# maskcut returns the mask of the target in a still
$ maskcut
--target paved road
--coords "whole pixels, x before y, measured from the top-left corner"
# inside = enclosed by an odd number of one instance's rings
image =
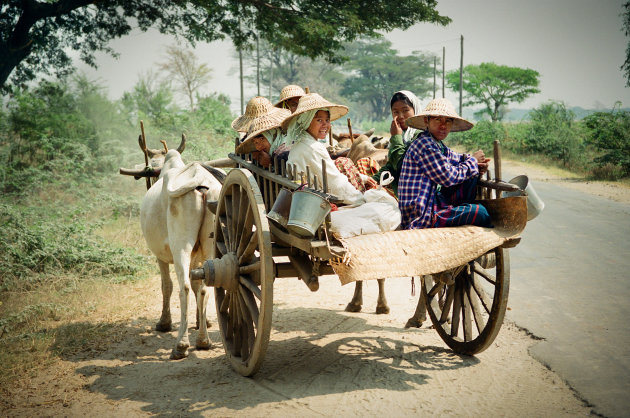
[[[630,415],[630,205],[582,193],[553,183],[535,182],[534,187],[547,206],[543,214],[527,225],[521,244],[511,251],[511,282],[508,317],[535,335],[545,339],[531,349],[532,355],[558,373],[601,415],[613,417]]]

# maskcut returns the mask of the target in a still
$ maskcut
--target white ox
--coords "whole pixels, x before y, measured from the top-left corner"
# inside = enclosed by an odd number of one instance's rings
[[[181,318],[176,343],[171,354],[171,359],[180,359],[186,357],[189,345],[188,328],[188,298],[191,285],[189,274],[191,268],[199,267],[209,256],[214,241],[210,237],[214,227],[214,216],[205,206],[206,196],[208,200],[218,200],[222,184],[198,163],[184,164],[180,154],[177,150],[169,150],[166,155],[159,179],[147,192],[141,204],[140,217],[142,231],[149,248],[157,258],[161,275],[163,304],[161,317],[155,329],[164,333],[172,330],[170,307],[170,299],[173,287],[168,265],[173,263],[179,286],[180,294]],[[195,345],[197,349],[208,349],[210,345],[207,329],[206,310],[208,292],[202,281],[194,281],[193,290],[197,300],[197,325],[199,330]],[[207,188],[207,196],[199,188]]]

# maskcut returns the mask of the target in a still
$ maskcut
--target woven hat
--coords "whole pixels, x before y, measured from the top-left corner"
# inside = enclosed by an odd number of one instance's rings
[[[257,117],[249,124],[249,128],[245,140],[241,143],[240,143],[236,149],[236,153],[240,154],[244,154],[256,151],[255,144],[253,139],[262,133],[271,129],[279,128],[283,120],[290,116],[291,112],[286,109],[282,109],[273,107],[267,114]]]
[[[348,113],[348,107],[331,103],[316,93],[309,93],[301,97],[296,111],[293,113],[282,122],[282,129],[285,131],[292,120],[301,114],[310,110],[321,109],[328,109],[330,113],[330,120],[331,122],[343,116]]]
[[[274,108],[270,101],[266,98],[261,96],[254,97],[247,103],[245,113],[234,120],[231,125],[234,130],[241,132],[247,132],[250,123],[256,118],[264,115]]]
[[[280,96],[280,100],[273,106],[278,107],[282,107],[284,101],[293,98],[300,98],[306,94],[304,90],[300,86],[294,85],[286,85],[281,91]]]
[[[438,98],[432,100],[421,113],[406,119],[407,126],[414,128],[423,130],[428,129],[424,119],[427,116],[448,117],[454,119],[451,132],[465,131],[471,129],[474,125],[470,122],[460,117],[457,113],[452,103],[448,100],[444,98]]]

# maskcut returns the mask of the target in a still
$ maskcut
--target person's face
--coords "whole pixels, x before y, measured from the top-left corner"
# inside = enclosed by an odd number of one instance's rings
[[[330,120],[329,112],[324,110],[319,110],[315,115],[307,131],[312,136],[317,139],[325,139],[331,125]]]
[[[252,139],[254,143],[257,151],[263,151],[268,153],[270,149],[270,145],[268,140],[261,134]]]
[[[292,112],[290,113],[294,113],[297,108],[299,101],[299,97],[296,97],[288,99],[285,101],[286,107]]]
[[[414,115],[414,111],[413,107],[409,106],[406,102],[401,100],[402,101],[396,101],[391,107],[392,115],[393,119],[397,121],[399,125],[403,130],[407,130],[406,119]]]
[[[431,135],[437,140],[441,141],[445,139],[449,134],[453,124],[453,118],[451,118],[440,116],[442,117],[425,117],[425,122]]]

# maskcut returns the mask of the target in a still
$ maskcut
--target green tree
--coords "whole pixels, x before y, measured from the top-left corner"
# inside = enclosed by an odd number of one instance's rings
[[[155,124],[160,124],[165,117],[174,111],[173,96],[172,91],[168,82],[160,79],[155,73],[150,71],[145,74],[140,75],[138,80],[131,92],[125,92],[121,100],[122,105],[124,109],[123,113],[127,115],[127,121],[129,125],[136,126],[139,120],[148,119]]]
[[[195,111],[195,94],[198,94],[200,89],[210,81],[211,77],[211,69],[204,63],[199,63],[197,58],[193,52],[176,45],[172,45],[166,48],[166,61],[159,64],[159,68],[168,73],[187,98],[189,102],[190,110]]]
[[[350,59],[344,67],[350,69],[350,74],[344,83],[342,94],[356,102],[367,104],[374,119],[378,120],[386,118],[390,114],[389,102],[393,93],[399,90],[404,89],[412,91],[420,98],[426,97],[432,89],[432,85],[428,80],[432,73],[433,58],[416,52],[408,56],[399,56],[390,41],[382,38],[361,40],[349,45],[346,49]]]
[[[585,117],[583,121],[587,129],[587,136],[589,144],[593,145],[602,155],[596,158],[595,162],[601,166],[608,164],[615,166],[621,167],[624,175],[630,175],[630,112],[619,109],[616,107],[610,112],[597,112]]]
[[[469,106],[481,104],[486,107],[477,114],[487,114],[493,122],[502,120],[508,103],[515,102],[520,103],[533,94],[539,93],[539,74],[536,70],[512,67],[490,63],[483,63],[479,65],[466,65],[463,70],[463,76],[464,106]],[[454,70],[447,73],[447,82],[450,89],[459,92],[460,80],[459,70]]]
[[[255,42],[257,34],[274,45],[297,54],[312,57],[323,56],[330,60],[337,60],[337,51],[344,41],[350,41],[364,35],[373,36],[380,30],[405,29],[418,22],[430,22],[444,25],[450,22],[450,18],[440,15],[435,9],[437,0],[412,0],[401,2],[390,0],[348,0],[341,2],[314,0],[225,0],[217,1],[195,0],[182,1],[158,0],[50,0],[45,2],[33,0],[7,0],[0,7],[0,84],[4,89],[9,76],[14,83],[21,84],[36,77],[38,73],[65,73],[73,66],[67,50],[78,51],[82,60],[91,65],[95,66],[95,52],[100,51],[116,54],[108,45],[111,40],[130,34],[133,25],[143,31],[153,26],[163,33],[181,36],[190,42],[209,41],[230,37],[238,48]]]

